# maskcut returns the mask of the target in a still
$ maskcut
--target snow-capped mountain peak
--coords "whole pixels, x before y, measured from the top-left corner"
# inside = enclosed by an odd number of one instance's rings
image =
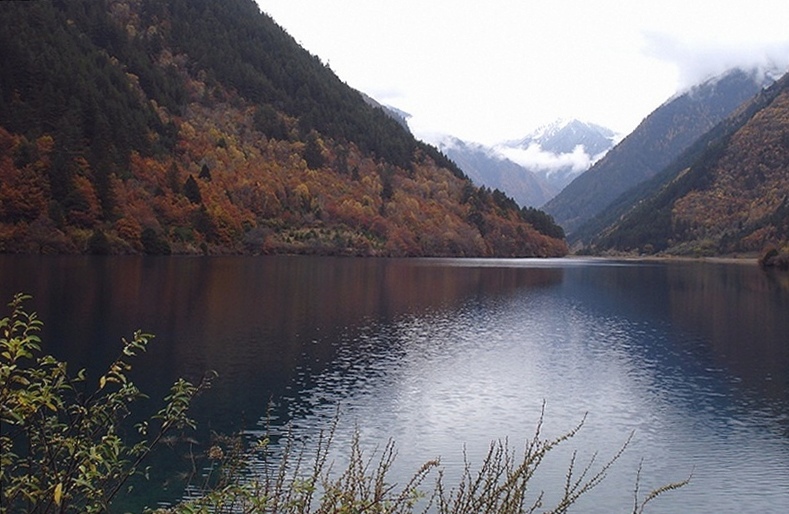
[[[541,126],[523,138],[505,143],[500,146],[526,149],[533,144],[538,144],[542,150],[558,154],[572,153],[579,144],[585,148],[586,153],[593,156],[609,150],[613,145],[616,134],[611,130],[595,124],[581,121],[576,119],[559,119],[551,123]]]
[[[556,189],[560,190],[580,174],[590,167],[615,145],[618,135],[611,130],[595,124],[573,119],[559,119],[549,124],[541,126],[523,138],[506,142],[496,146],[498,152],[539,175]]]
[[[573,119],[562,119],[540,127],[523,138],[506,142],[492,147],[459,139],[450,135],[443,135],[434,139],[433,143],[443,152],[456,162],[475,183],[501,189],[513,197],[522,205],[538,206],[554,196],[574,178],[588,169],[612,147],[617,136],[613,131],[600,126]]]

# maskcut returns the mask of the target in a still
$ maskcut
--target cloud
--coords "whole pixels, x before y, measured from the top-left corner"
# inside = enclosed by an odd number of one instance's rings
[[[572,0],[533,2],[520,0],[429,2],[418,0],[343,0],[341,9],[326,0],[257,0],[261,6],[312,52],[328,62],[342,80],[381,101],[413,114],[410,124],[416,135],[448,132],[463,139],[492,145],[503,140],[518,138],[542,124],[563,116],[594,122],[625,134],[674,94],[736,66],[789,67],[788,1],[782,0],[645,0],[637,2],[622,0]],[[545,163],[558,160],[544,157],[536,160]]]
[[[710,78],[720,75],[733,68],[756,69],[764,73],[784,73],[789,67],[789,41],[764,42],[754,41],[716,41],[691,40],[663,33],[653,32],[644,32],[645,54],[651,57],[668,63],[676,67],[678,74],[678,92],[683,91]]]
[[[499,152],[512,161],[533,171],[545,171],[549,176],[551,172],[570,169],[574,173],[579,173],[586,170],[603,155],[595,156],[590,156],[586,151],[583,145],[577,145],[571,153],[556,153],[545,151],[536,143],[531,143],[527,149],[511,147],[498,147]]]

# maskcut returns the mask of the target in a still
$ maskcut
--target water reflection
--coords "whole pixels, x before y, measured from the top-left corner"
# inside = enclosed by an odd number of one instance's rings
[[[45,322],[44,338],[58,356],[97,372],[117,354],[119,338],[141,328],[157,337],[136,373],[157,392],[163,392],[180,375],[196,381],[207,370],[219,371],[210,412],[211,423],[240,423],[238,419],[257,420],[271,397],[280,397],[305,366],[318,371],[331,362],[337,349],[336,340],[372,320],[384,322],[412,313],[452,308],[470,297],[505,296],[523,288],[544,287],[562,281],[562,269],[542,269],[531,272],[511,268],[475,267],[437,267],[416,264],[412,261],[284,257],[258,258],[130,258],[7,256],[0,258],[0,295],[9,299],[14,292],[24,291],[34,295],[33,306]]]
[[[789,274],[766,274],[754,266],[705,263],[675,263],[669,264],[648,264],[617,269],[607,268],[578,270],[583,285],[575,286],[574,294],[603,315],[623,312],[630,320],[660,319],[686,335],[679,338],[675,351],[681,354],[690,352],[695,355],[683,357],[690,359],[704,359],[706,367],[724,370],[765,394],[787,401],[789,360],[789,287]]]
[[[462,469],[463,448],[479,463],[491,439],[504,438],[519,442],[530,437],[543,400],[548,400],[548,433],[556,434],[573,426],[588,411],[587,427],[569,449],[613,451],[635,430],[634,444],[601,492],[587,498],[580,512],[616,512],[629,503],[634,472],[641,457],[646,460],[645,490],[695,473],[692,486],[656,506],[652,512],[739,512],[746,508],[764,512],[789,502],[786,391],[777,397],[761,396],[764,391],[745,388],[737,367],[749,365],[718,352],[727,342],[709,343],[721,334],[737,337],[737,330],[710,331],[705,323],[693,325],[693,316],[707,307],[685,291],[707,290],[712,297],[735,293],[720,288],[747,268],[726,272],[716,278],[706,277],[706,268],[661,265],[566,269],[562,281],[547,289],[523,289],[506,297],[474,298],[445,311],[418,312],[381,325],[372,324],[366,333],[343,336],[334,365],[294,386],[296,429],[305,436],[327,426],[339,403],[344,419],[337,438],[344,449],[358,428],[370,449],[392,436],[401,444],[399,465],[404,475],[440,454],[451,475]],[[569,454],[561,453],[536,484],[555,491],[563,481]],[[787,367],[782,365],[781,337],[759,348],[781,374],[778,382],[785,383]],[[763,307],[778,319],[785,297],[764,300]],[[747,314],[716,319],[728,326],[752,323]],[[761,276],[747,274],[741,278],[749,280],[761,285]],[[747,372],[763,379],[758,367]]]
[[[16,291],[32,292],[53,351],[74,364],[97,369],[117,354],[119,338],[140,327],[158,337],[135,372],[139,382],[156,398],[180,375],[196,379],[208,368],[220,372],[215,388],[197,404],[200,425],[226,432],[243,427],[255,430],[273,399],[276,422],[290,420],[304,438],[325,427],[340,406],[343,418],[337,441],[346,443],[357,426],[370,448],[394,436],[400,449],[399,469],[408,474],[425,460],[441,455],[450,472],[460,470],[464,444],[472,458],[481,459],[491,439],[508,438],[517,447],[532,434],[543,401],[547,401],[546,435],[557,434],[571,428],[589,411],[587,425],[570,448],[610,455],[635,430],[634,445],[606,483],[579,511],[602,512],[619,511],[631,502],[632,480],[640,458],[645,458],[645,488],[682,478],[695,467],[694,484],[659,504],[651,512],[711,512],[770,511],[789,504],[789,292],[784,275],[768,275],[753,267],[689,263],[643,264],[577,260],[400,260],[305,258],[64,258],[0,257],[0,295],[8,299]],[[538,485],[553,486],[563,480],[569,454],[559,453]]]
[[[714,366],[729,370],[749,387],[759,388],[771,396],[788,400],[786,379],[789,366],[789,298],[787,290],[775,286],[779,283],[758,269],[742,266],[695,266],[692,271],[673,268],[668,274],[672,318],[678,325],[702,337],[709,346],[708,352]]]

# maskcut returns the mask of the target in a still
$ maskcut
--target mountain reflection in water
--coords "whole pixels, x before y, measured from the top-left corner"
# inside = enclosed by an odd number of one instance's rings
[[[789,505],[789,289],[785,275],[764,273],[754,266],[705,263],[640,263],[574,259],[552,260],[403,260],[294,257],[153,258],[37,257],[1,256],[0,293],[9,299],[15,291],[29,292],[45,326],[44,340],[58,357],[96,373],[117,354],[119,338],[141,328],[157,336],[134,370],[134,378],[153,398],[162,397],[177,376],[198,379],[209,368],[220,373],[213,389],[195,403],[195,414],[203,430],[259,432],[268,421],[277,429],[289,422],[297,436],[307,440],[329,425],[339,409],[336,458],[341,461],[354,432],[358,430],[365,448],[374,449],[393,437],[400,451],[393,480],[401,481],[424,461],[441,456],[449,479],[462,471],[464,446],[471,461],[479,462],[492,440],[507,438],[516,451],[533,433],[541,408],[546,401],[545,435],[556,435],[572,428],[588,412],[587,424],[573,441],[550,461],[534,485],[552,491],[562,484],[572,450],[579,449],[581,460],[600,450],[600,459],[612,455],[634,430],[633,443],[603,484],[579,505],[578,512],[624,511],[631,504],[635,470],[644,459],[644,489],[695,474],[690,486],[660,499],[649,512],[776,512]]]

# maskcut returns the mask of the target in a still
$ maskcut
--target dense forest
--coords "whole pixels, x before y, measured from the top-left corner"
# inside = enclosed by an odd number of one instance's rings
[[[407,256],[557,256],[566,254],[563,231],[542,211],[521,208],[500,191],[474,187],[460,169],[436,148],[416,140],[401,124],[340,80],[327,65],[304,50],[251,0],[43,0],[35,2],[6,2],[0,10],[0,251],[32,253],[310,253]]]
[[[586,250],[594,253],[611,252],[664,253],[677,255],[706,256],[728,254],[769,252],[773,255],[789,254],[789,74],[745,104],[732,115],[702,137],[672,164],[650,181],[621,197],[595,220]]]

